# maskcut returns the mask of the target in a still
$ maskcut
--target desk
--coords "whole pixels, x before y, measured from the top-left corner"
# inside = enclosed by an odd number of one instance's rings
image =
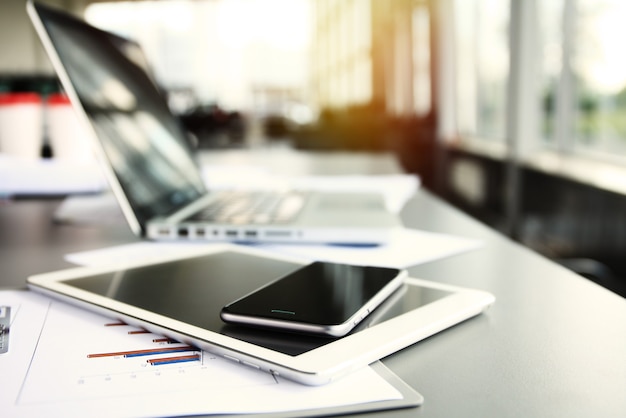
[[[395,417],[626,417],[626,300],[582,278],[521,246],[458,211],[425,190],[419,190],[402,211],[403,220],[408,227],[480,239],[485,244],[482,249],[410,268],[411,276],[435,281],[487,290],[496,296],[497,302],[488,313],[477,317],[388,357],[383,363],[425,396],[425,404],[420,408],[387,412],[380,415]],[[50,220],[60,199],[10,201],[0,206],[0,263],[3,267],[0,286],[23,286],[25,277],[32,274],[71,266],[62,259],[64,254],[136,241],[125,224],[80,226],[51,224]],[[314,174],[323,173],[367,174],[398,173],[399,167],[389,155],[310,154],[280,150],[259,152],[233,151],[215,152],[202,161],[241,164],[253,162],[268,164],[277,171]]]

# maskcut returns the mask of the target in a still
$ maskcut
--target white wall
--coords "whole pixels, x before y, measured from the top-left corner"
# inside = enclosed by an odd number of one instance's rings
[[[28,17],[26,11],[26,0],[0,0],[0,74],[6,74],[53,73],[52,68]],[[82,4],[90,0],[44,0],[46,4],[61,7],[67,10],[82,10]]]

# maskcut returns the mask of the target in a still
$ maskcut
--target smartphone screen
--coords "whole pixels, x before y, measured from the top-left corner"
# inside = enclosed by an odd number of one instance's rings
[[[332,336],[344,336],[403,283],[406,274],[398,269],[366,266],[359,266],[321,262],[315,262],[297,270],[225,306],[221,312],[221,318],[226,322],[290,331],[310,333]]]

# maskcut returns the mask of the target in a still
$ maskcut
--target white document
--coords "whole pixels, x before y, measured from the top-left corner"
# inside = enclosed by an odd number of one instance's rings
[[[482,247],[482,241],[443,234],[404,228],[397,228],[388,244],[384,245],[367,247],[332,245],[262,245],[261,248],[271,251],[315,260],[356,265],[370,265],[397,268],[404,268],[432,261]]]
[[[431,261],[479,248],[483,243],[478,240],[411,229],[400,228],[394,232],[392,240],[386,245],[367,247],[324,245],[283,245],[259,244],[254,247],[270,252],[287,254],[301,258],[305,262],[314,260],[359,265],[373,265],[385,267],[404,268]],[[192,249],[196,249],[200,246],[218,245],[220,244],[192,243],[139,242],[96,250],[67,254],[66,260],[75,264],[90,266],[101,266],[138,260],[150,260],[159,261],[165,255],[185,255]]]
[[[105,190],[107,186],[99,167],[95,165],[87,165],[50,159],[28,160],[0,154],[0,195],[10,196],[15,195],[57,195],[77,193],[96,193]]]
[[[0,392],[0,408],[3,416],[18,417],[54,416],[73,417],[159,416],[205,414],[281,412],[354,405],[401,399],[402,394],[369,366],[330,384],[318,387],[303,386],[232,362],[107,318],[27,291],[0,291],[0,315],[10,316],[10,331],[3,335],[6,352],[0,354],[0,374],[3,380]]]

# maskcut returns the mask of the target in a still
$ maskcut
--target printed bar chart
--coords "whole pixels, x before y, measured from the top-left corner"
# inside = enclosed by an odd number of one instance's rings
[[[87,358],[93,359],[110,357],[117,358],[133,358],[147,356],[152,356],[167,355],[175,353],[185,353],[177,356],[151,358],[146,360],[149,365],[157,366],[198,361],[202,360],[202,351],[188,345],[163,347],[162,344],[180,344],[176,341],[163,336],[158,338],[153,338],[152,342],[159,345],[157,348],[150,348],[120,351],[116,351],[87,354]],[[134,329],[126,332],[130,335],[152,334],[149,331],[142,329]],[[116,322],[114,323],[107,323],[103,325],[106,327],[127,327],[128,325],[122,322]]]

